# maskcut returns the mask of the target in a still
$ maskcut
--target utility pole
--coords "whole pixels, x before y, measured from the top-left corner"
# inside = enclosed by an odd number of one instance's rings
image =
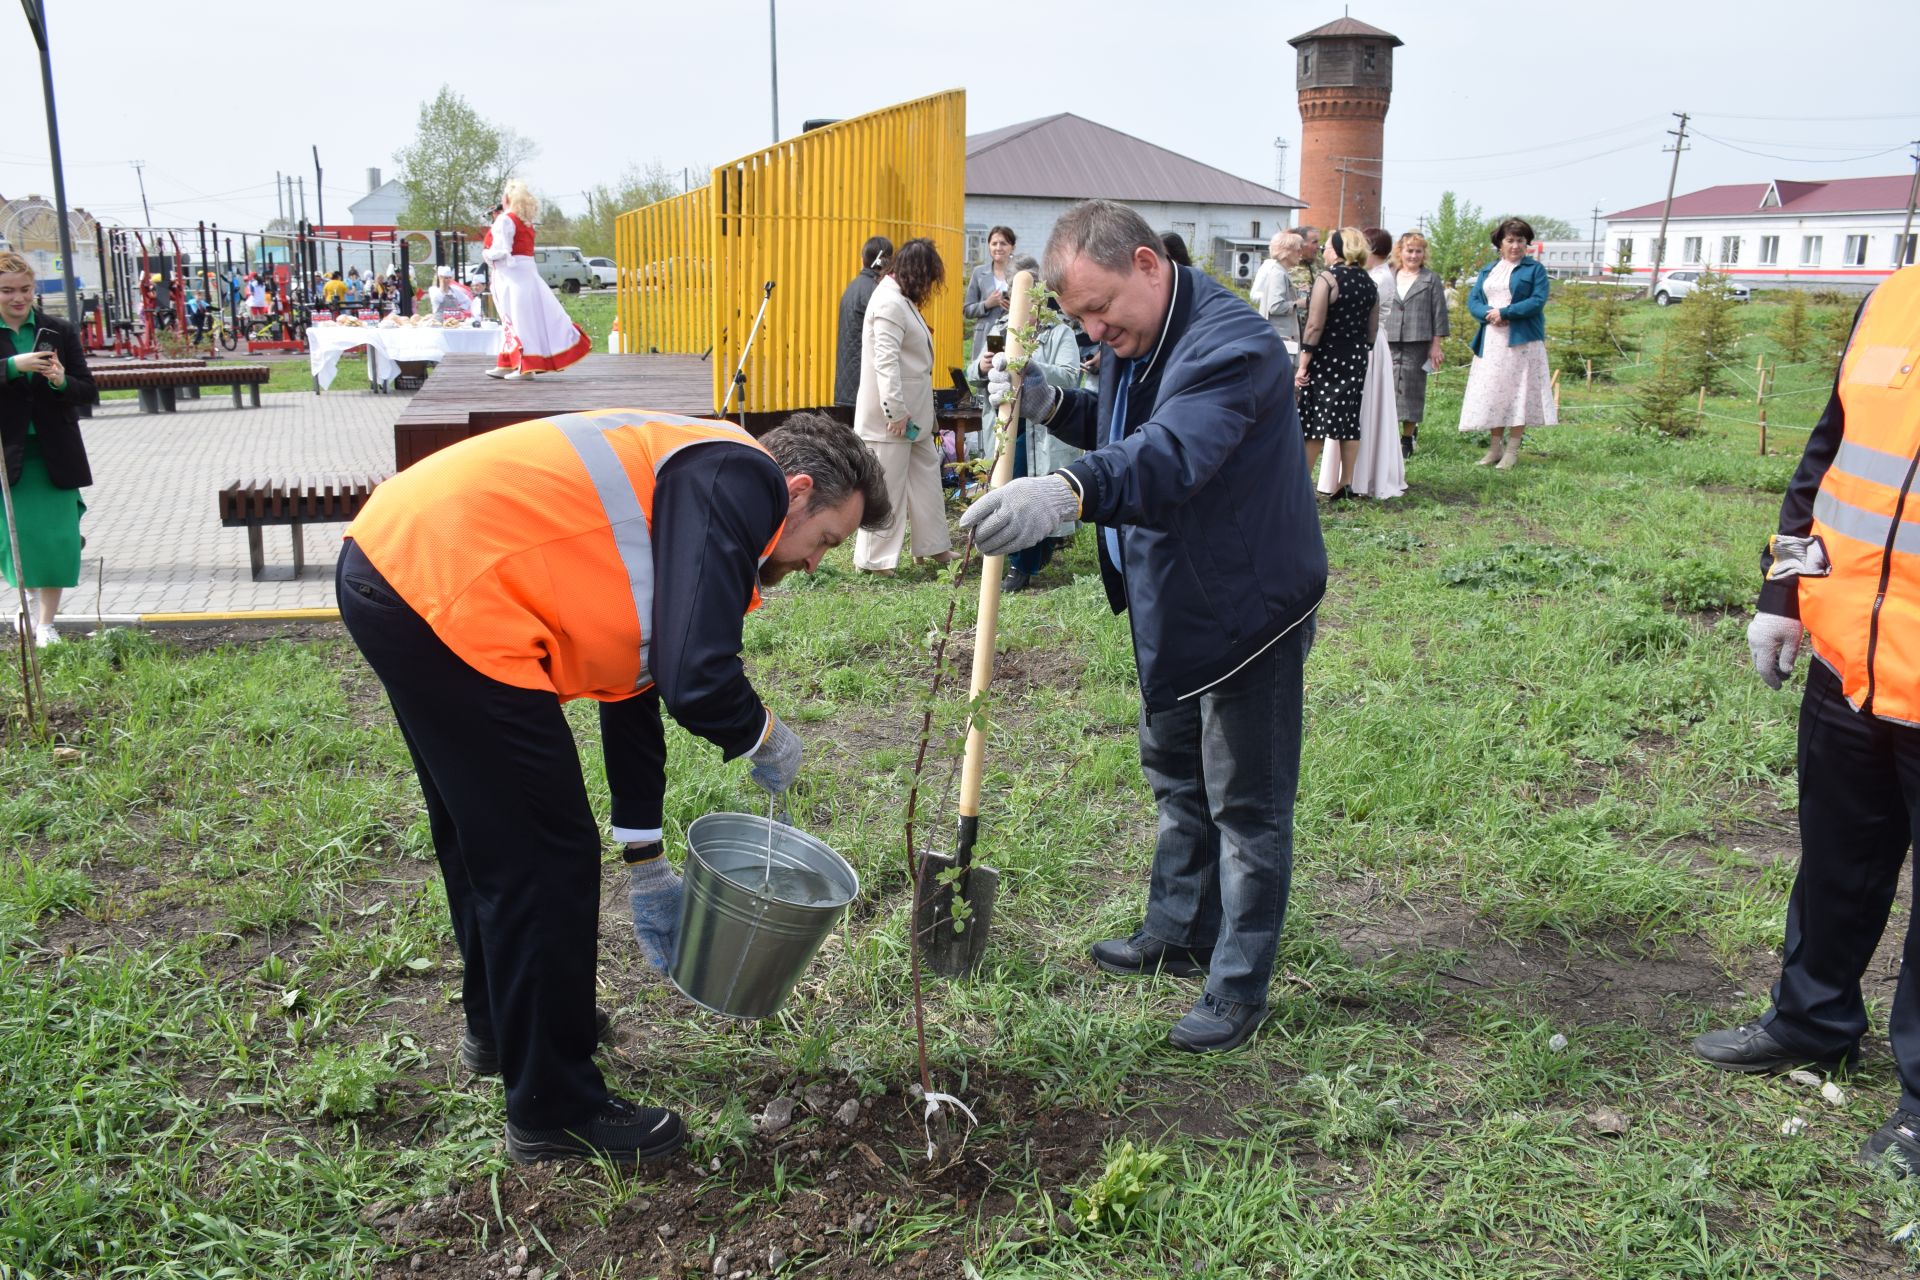
[[[152,226],[150,211],[148,207],[146,194],[144,190],[143,168],[144,161],[131,161],[131,166],[135,168],[143,205],[143,220],[147,226]]]
[[[771,75],[772,125],[772,141],[777,144],[780,139],[780,129],[778,121],[778,96],[776,0],[769,0],[769,31]]]
[[[1673,147],[1662,150],[1672,150],[1674,157],[1659,232],[1652,249],[1651,272],[1646,296],[1652,299],[1657,288],[1675,187],[1680,153],[1686,149],[1686,132],[1689,115],[1684,113],[1672,113],[1679,119],[1679,129],[1667,131],[1677,139]]]
[[[1286,178],[1286,156],[1289,144],[1285,137],[1275,137],[1273,143],[1276,153],[1276,174],[1275,189],[1283,191]]]
[[[23,0],[23,7],[39,51],[55,198],[66,318],[78,331],[84,319],[79,307],[74,274],[74,263],[56,113],[44,0]]]
[[[304,223],[307,218],[304,196],[304,177],[300,176],[295,179],[299,197],[299,220]]]
[[[276,170],[276,206],[277,212],[276,221],[284,220],[286,216],[285,205],[285,195],[284,174]]]
[[[316,178],[316,210],[318,217],[318,222],[323,228],[326,224],[324,213],[324,196],[322,182],[322,171],[317,150],[317,143],[312,148]]]
[[[1910,156],[1915,162],[1915,174],[1911,183],[1906,217],[1901,241],[1896,250],[1895,267],[1911,264],[1916,260],[1913,239],[1913,228],[1916,206],[1916,199],[1920,197],[1920,140],[1915,140],[1912,144],[1917,150]]]
[[[1600,257],[1598,251],[1597,224],[1601,209],[1600,205],[1596,204],[1592,211],[1592,224],[1591,229],[1589,273],[1596,278],[1600,277],[1601,271]]]

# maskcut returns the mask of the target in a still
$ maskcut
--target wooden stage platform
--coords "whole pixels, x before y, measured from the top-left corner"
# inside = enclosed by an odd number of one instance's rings
[[[439,363],[395,423],[395,470],[403,469],[431,453],[482,432],[521,421],[593,409],[628,407],[652,409],[693,417],[713,417],[712,364],[699,356],[663,354],[591,354],[559,374],[523,381],[496,380],[484,375],[494,362],[487,356],[455,353]]]

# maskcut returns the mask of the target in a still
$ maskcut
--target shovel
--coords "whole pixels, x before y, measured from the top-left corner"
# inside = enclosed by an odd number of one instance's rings
[[[987,556],[980,561],[980,593],[968,704],[971,710],[960,785],[958,834],[955,854],[922,853],[917,866],[919,908],[914,920],[914,930],[929,968],[943,976],[956,977],[970,973],[984,951],[993,915],[1000,873],[994,868],[974,865],[986,736],[982,698],[991,687],[1004,556]],[[1012,279],[1007,332],[1008,364],[1018,363],[1026,353],[1016,334],[1028,324],[1032,273],[1022,271]],[[989,487],[998,488],[1011,479],[1013,443],[1010,430],[1000,444]],[[999,407],[999,425],[1008,428],[1015,410],[1012,402]]]

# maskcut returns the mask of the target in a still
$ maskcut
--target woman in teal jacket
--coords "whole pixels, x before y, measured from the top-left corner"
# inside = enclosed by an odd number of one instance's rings
[[[1545,344],[1544,310],[1550,287],[1546,270],[1527,253],[1534,239],[1533,228],[1521,218],[1507,218],[1496,227],[1490,237],[1500,256],[1481,270],[1469,293],[1469,311],[1481,324],[1472,344],[1474,356],[1463,401],[1459,429],[1463,432],[1489,432],[1488,450],[1476,463],[1505,470],[1514,466],[1525,427],[1557,424]]]

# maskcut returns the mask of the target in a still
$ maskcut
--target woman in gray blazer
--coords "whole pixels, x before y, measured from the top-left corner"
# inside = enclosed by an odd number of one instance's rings
[[[973,270],[963,301],[963,316],[975,322],[970,349],[973,360],[978,360],[987,332],[1006,317],[1008,304],[1007,294],[1014,272],[1009,263],[1017,239],[1013,230],[1004,226],[994,226],[988,234],[989,261]]]
[[[1444,286],[1434,272],[1426,267],[1427,241],[1417,232],[1403,233],[1389,261],[1394,270],[1391,288],[1381,290],[1380,321],[1392,354],[1403,457],[1411,457],[1415,451],[1418,425],[1423,419],[1428,372],[1441,366],[1443,359],[1443,338],[1449,335],[1449,315]]]
[[[880,462],[892,508],[891,520],[878,531],[859,530],[853,559],[858,570],[892,577],[902,551],[907,523],[912,524],[912,554],[946,564],[952,557],[940,472],[942,458],[932,385],[934,342],[921,308],[944,280],[944,266],[930,238],[915,238],[900,246],[885,277],[875,287],[864,319],[860,382],[855,409],[854,431]]]

